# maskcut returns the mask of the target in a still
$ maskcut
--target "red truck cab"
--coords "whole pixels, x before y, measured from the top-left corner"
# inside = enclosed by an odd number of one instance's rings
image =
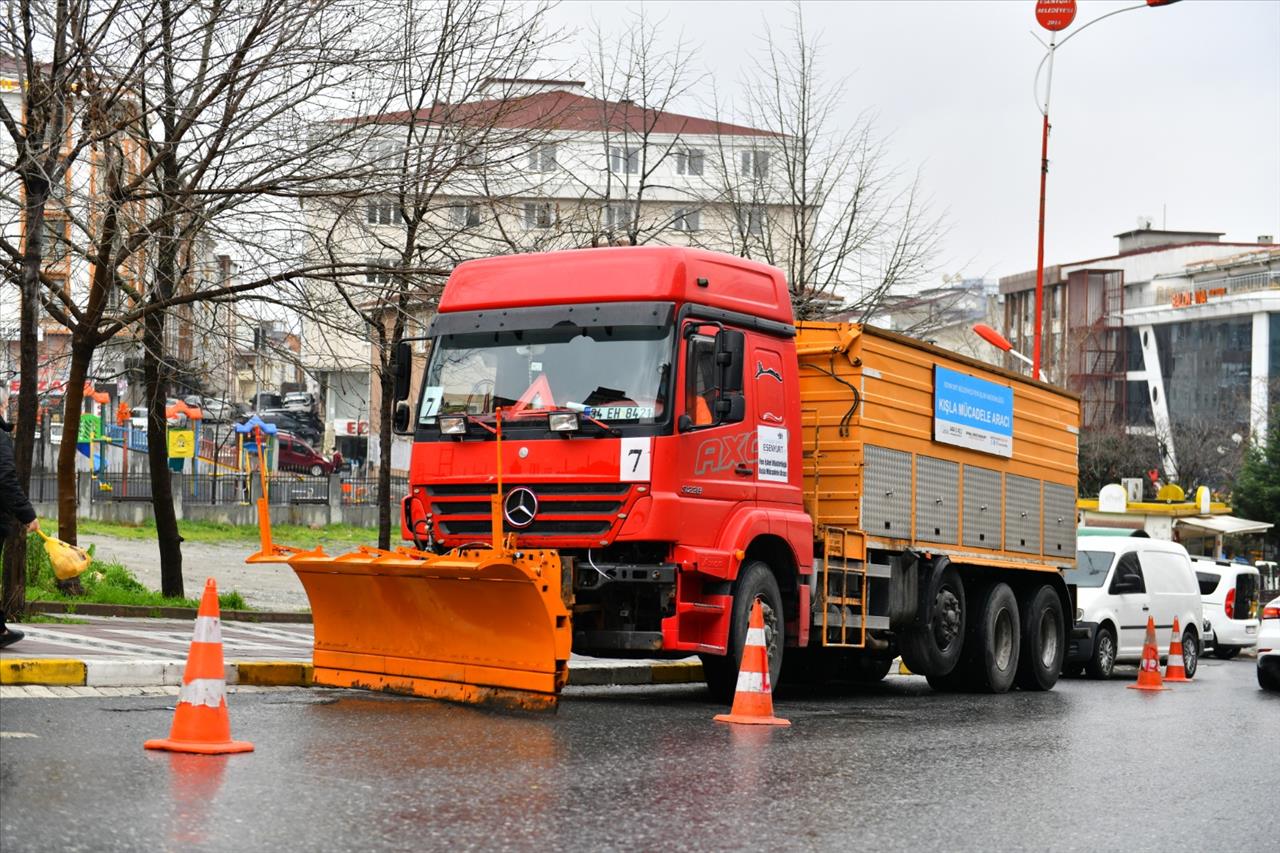
[[[505,527],[526,547],[554,548],[571,561],[574,651],[586,654],[651,656],[700,654],[713,670],[745,632],[746,609],[758,593],[765,605],[768,643],[806,644],[814,531],[802,499],[801,418],[793,315],[786,283],[780,271],[759,263],[691,248],[625,247],[499,257],[462,263],[450,277],[431,327],[432,351],[418,398],[402,427],[414,434],[409,493],[403,504],[403,533],[420,547],[441,550],[489,539],[489,499],[497,485],[495,445],[499,407]]]

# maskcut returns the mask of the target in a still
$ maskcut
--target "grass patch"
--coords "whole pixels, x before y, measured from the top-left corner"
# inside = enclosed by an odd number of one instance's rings
[[[336,524],[317,528],[294,525],[272,525],[272,534],[275,541],[301,548],[311,548],[322,546],[345,549],[361,544],[376,544],[376,530],[345,524]],[[259,539],[258,527],[251,525],[242,526],[203,521],[182,520],[178,522],[180,534],[186,542],[211,543],[257,543]],[[154,521],[148,521],[140,525],[130,525],[102,522],[89,519],[79,519],[77,527],[79,535],[90,539],[96,535],[138,540],[155,540],[156,532]],[[47,530],[57,530],[56,521],[42,520],[42,526]],[[393,537],[398,539],[398,531],[393,531]]]
[[[68,596],[57,588],[55,575],[43,542],[37,535],[33,534],[28,538],[27,561],[27,584],[26,597],[30,600],[66,602],[73,606],[78,603],[93,603],[155,607],[170,607],[197,608],[199,599],[165,597],[160,592],[149,589],[136,579],[128,569],[118,562],[94,560],[80,578],[85,594],[81,596]],[[240,593],[232,591],[218,595],[220,607],[226,609],[244,610],[249,609]],[[88,551],[92,554],[94,549],[89,545]]]
[[[22,619],[22,624],[88,624],[88,620],[65,616],[51,614],[32,612],[27,612]]]

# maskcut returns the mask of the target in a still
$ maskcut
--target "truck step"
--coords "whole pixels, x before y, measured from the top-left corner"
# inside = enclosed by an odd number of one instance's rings
[[[725,605],[716,603],[698,602],[677,602],[677,613],[723,613],[726,609]]]

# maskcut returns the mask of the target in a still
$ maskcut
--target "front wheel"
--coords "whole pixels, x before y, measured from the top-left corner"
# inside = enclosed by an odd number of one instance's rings
[[[1237,657],[1243,648],[1239,646],[1226,646],[1215,644],[1213,652],[1214,657],[1223,660],[1229,660]]]
[[[1086,665],[1086,670],[1091,678],[1100,679],[1106,679],[1110,678],[1114,669],[1116,654],[1116,638],[1112,629],[1107,626],[1100,626],[1096,634],[1093,653]]]
[[[1185,674],[1187,678],[1193,678],[1197,669],[1199,656],[1199,639],[1193,630],[1189,628],[1184,631],[1182,638],[1182,648]]]
[[[320,476],[325,472],[322,466],[318,464],[314,464],[309,468],[309,473],[313,476]]]
[[[746,564],[740,571],[732,606],[727,655],[701,655],[706,683],[714,700],[726,704],[733,700],[752,608],[755,601],[760,601],[764,620],[765,643],[769,664],[769,678],[771,686],[776,686],[782,668],[784,641],[784,614],[781,594],[775,578],[767,565],[759,560]]]

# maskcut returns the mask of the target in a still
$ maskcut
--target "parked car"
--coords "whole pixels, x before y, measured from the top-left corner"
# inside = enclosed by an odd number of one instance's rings
[[[252,397],[248,402],[250,410],[277,409],[282,407],[282,399],[279,394],[272,392],[259,392]]]
[[[1256,645],[1259,626],[1258,611],[1260,584],[1260,574],[1257,568],[1249,565],[1204,557],[1193,557],[1192,561],[1201,593],[1205,622],[1204,640],[1207,648],[1211,643],[1214,656],[1224,660],[1234,658],[1243,649]]]
[[[1167,654],[1174,617],[1180,622],[1182,649],[1187,676],[1195,676],[1200,651],[1203,614],[1199,588],[1186,548],[1174,542],[1144,538],[1087,535],[1077,538],[1077,567],[1064,573],[1067,583],[1077,586],[1077,620],[1064,661],[1064,673],[1076,674],[1083,669],[1093,678],[1109,678],[1116,663],[1138,663],[1141,659],[1148,617],[1154,618],[1161,657]]]
[[[334,460],[327,460],[306,442],[296,436],[283,432],[277,432],[278,452],[277,466],[278,470],[304,472],[316,476],[324,475],[333,473],[336,467]]]
[[[1276,597],[1267,603],[1262,610],[1257,643],[1258,650],[1257,663],[1257,679],[1261,688],[1280,692],[1280,597]]]
[[[230,423],[236,420],[239,414],[235,407],[229,402],[212,398],[203,398],[198,405],[201,409],[206,423]]]
[[[315,398],[310,392],[290,392],[283,396],[282,407],[289,410],[295,410],[310,413],[314,413],[316,409]]]
[[[308,442],[318,442],[322,434],[321,426],[317,420],[300,412],[282,409],[263,409],[255,413],[263,422],[276,425],[280,430],[299,437]]]

